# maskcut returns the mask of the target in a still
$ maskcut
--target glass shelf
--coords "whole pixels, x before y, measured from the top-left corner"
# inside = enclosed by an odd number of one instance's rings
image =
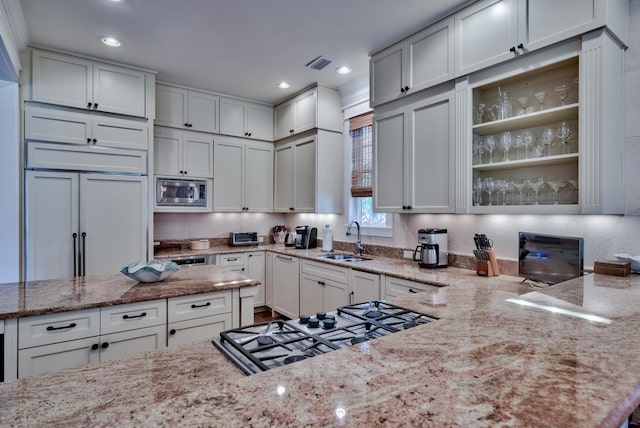
[[[487,171],[492,171],[530,167],[536,167],[569,164],[577,163],[579,158],[578,153],[571,153],[567,154],[525,159],[481,164],[473,165],[473,170],[482,172]]]
[[[574,103],[566,105],[526,114],[518,116],[513,116],[506,119],[493,121],[477,124],[473,126],[473,133],[477,135],[484,136],[519,129],[531,128],[557,122],[575,119],[578,119],[579,103]]]

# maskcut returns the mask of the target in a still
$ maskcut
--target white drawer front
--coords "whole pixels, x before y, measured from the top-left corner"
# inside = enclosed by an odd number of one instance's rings
[[[25,109],[25,139],[32,140],[64,143],[79,144],[85,145],[88,144],[87,139],[91,134],[91,123],[90,116],[62,111],[27,106]]]
[[[101,334],[105,334],[166,324],[166,304],[164,299],[152,301],[106,307],[101,308]]]
[[[236,254],[224,254],[219,256],[219,260],[218,266],[245,266],[245,253],[238,253]]]
[[[105,335],[101,336],[100,351],[100,361],[107,361],[116,358],[120,358],[145,352],[161,349],[166,347],[166,325],[157,325],[159,326],[150,327]]]
[[[438,292],[439,287],[427,284],[391,277],[386,277],[385,282],[385,290],[386,288],[385,297],[386,299],[394,297],[397,297],[420,292]]]
[[[102,119],[93,121],[92,126],[92,136],[97,140],[96,145],[124,148],[147,150],[149,145],[147,130],[147,124],[133,121],[115,120]]]
[[[205,340],[210,341],[213,337],[218,338],[221,332],[232,328],[232,317],[230,312],[225,314],[215,315],[207,317],[177,322],[169,324],[168,329],[168,346],[173,347],[196,341],[201,341]]]
[[[68,368],[79,367],[84,366],[90,363],[99,361],[99,342],[98,337],[81,339],[18,350],[18,377],[23,378],[29,376],[56,371]]]
[[[100,310],[96,308],[87,310],[68,312],[23,318],[18,319],[18,344],[20,349],[95,336],[100,335]]]
[[[168,299],[168,322],[170,323],[226,313],[231,313],[232,309],[232,295],[231,290],[172,298]]]
[[[345,284],[349,284],[349,269],[333,265],[326,263],[303,260],[303,273],[311,274],[326,279],[330,279]]]

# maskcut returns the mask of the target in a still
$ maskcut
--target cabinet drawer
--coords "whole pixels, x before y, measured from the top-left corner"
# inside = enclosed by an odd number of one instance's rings
[[[385,277],[385,299],[421,292],[438,292],[439,287],[427,284],[391,277]]]
[[[148,150],[149,146],[147,124],[140,122],[101,118],[99,119],[94,119],[92,123],[92,137],[97,140],[96,144],[103,146],[144,150]]]
[[[91,134],[91,117],[85,114],[66,112],[68,111],[47,109],[27,105],[24,112],[25,118],[24,131],[26,140],[32,140],[65,143],[87,145],[87,139]]]
[[[236,254],[224,254],[220,256],[220,260],[218,264],[220,266],[245,266],[245,253],[238,253]]]
[[[116,358],[121,358],[144,352],[148,352],[166,347],[166,324],[160,325],[111,334],[101,336],[100,345],[100,361],[107,361]]]
[[[169,324],[168,329],[168,346],[173,347],[185,344],[190,342],[206,340],[209,341],[213,338],[217,338],[220,332],[227,330],[232,328],[232,316],[230,312],[225,314],[215,315],[194,319],[181,321]]]
[[[95,362],[99,361],[100,354],[98,337],[93,337],[52,344],[24,349],[18,350],[18,377],[23,378],[29,376],[61,370],[68,368],[79,367]]]
[[[349,284],[349,269],[325,263],[303,260],[302,269],[303,273],[315,275],[322,278],[336,281],[345,284]]]
[[[106,334],[166,324],[166,305],[165,300],[155,300],[146,302],[127,304],[101,308],[101,334]]]
[[[99,309],[90,309],[88,310],[76,311],[22,318],[18,319],[18,339],[19,349],[55,343],[96,336],[100,335],[100,313]]]
[[[198,318],[232,312],[232,294],[230,289],[226,291],[218,292],[171,298],[168,301],[168,322],[172,323],[174,322]]]

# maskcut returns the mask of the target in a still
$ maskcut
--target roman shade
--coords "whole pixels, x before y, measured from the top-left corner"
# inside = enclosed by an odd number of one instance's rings
[[[352,161],[351,184],[351,197],[371,197],[372,193],[373,171],[372,167],[373,163],[372,152],[372,126],[373,112],[370,112],[351,118],[349,129],[352,141]]]

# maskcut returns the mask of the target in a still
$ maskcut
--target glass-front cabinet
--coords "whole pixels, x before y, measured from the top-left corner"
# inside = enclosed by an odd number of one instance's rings
[[[483,213],[560,214],[622,214],[623,115],[622,48],[604,31],[596,31],[583,37],[459,79],[456,85],[456,100],[458,104],[457,145],[460,184],[456,198],[456,212]]]

